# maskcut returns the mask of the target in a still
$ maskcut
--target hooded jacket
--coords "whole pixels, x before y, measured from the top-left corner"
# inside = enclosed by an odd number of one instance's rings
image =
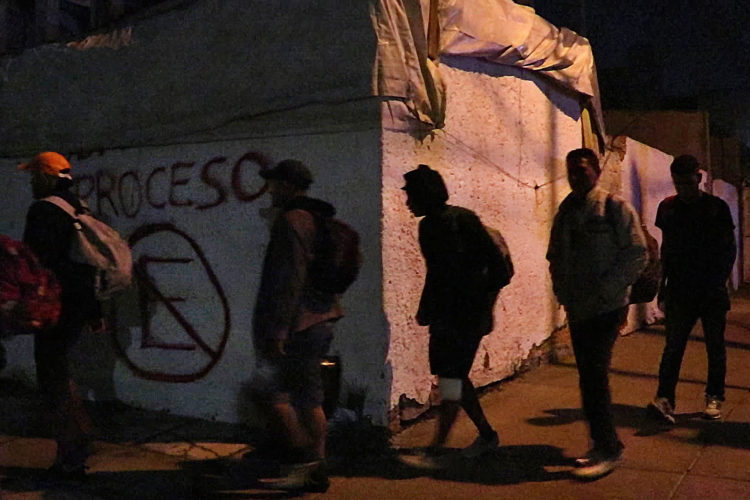
[[[270,240],[264,260],[261,282],[257,297],[253,321],[254,338],[256,342],[266,340],[287,340],[292,335],[321,322],[339,319],[343,314],[338,295],[317,290],[312,287],[308,279],[308,268],[315,255],[316,217],[332,217],[336,214],[333,206],[321,200],[301,196],[293,199],[287,204],[272,226]]]

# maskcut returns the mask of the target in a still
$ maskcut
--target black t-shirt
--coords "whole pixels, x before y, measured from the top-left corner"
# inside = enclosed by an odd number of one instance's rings
[[[724,287],[731,271],[735,259],[736,249],[733,230],[734,226],[728,205],[722,199],[701,191],[699,198],[687,204],[675,195],[665,199],[659,205],[655,224],[662,230],[662,247],[663,271],[667,279],[668,289],[678,293]]]

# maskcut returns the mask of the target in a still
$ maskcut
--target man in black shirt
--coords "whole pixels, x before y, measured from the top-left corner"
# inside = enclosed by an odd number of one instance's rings
[[[730,307],[726,283],[732,269],[736,254],[734,226],[728,205],[722,199],[699,190],[701,178],[698,161],[693,156],[684,155],[676,158],[670,168],[673,181],[677,194],[662,201],[658,207],[656,224],[662,231],[663,238],[661,251],[663,268],[662,284],[659,296],[659,303],[665,313],[666,343],[659,370],[659,384],[656,397],[648,406],[650,411],[669,423],[674,424],[675,391],[682,361],[689,335],[697,320],[701,320],[708,359],[708,372],[703,417],[709,419],[720,419],[723,400],[726,368],[726,354],[724,340],[726,314]]]

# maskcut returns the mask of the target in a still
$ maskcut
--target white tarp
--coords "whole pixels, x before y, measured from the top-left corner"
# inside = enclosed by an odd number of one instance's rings
[[[431,2],[437,2],[437,21],[439,25],[439,55],[450,55],[480,58],[494,63],[519,67],[541,73],[581,95],[583,103],[590,111],[597,134],[602,137],[604,131],[594,59],[589,41],[566,28],[558,28],[534,13],[533,9],[516,4],[510,0],[378,0],[373,10],[373,21],[379,43],[374,75],[374,88],[377,95],[404,98],[417,119],[435,127],[442,126],[444,115],[444,95],[437,62],[429,59],[426,48],[432,41],[427,39],[426,33]]]

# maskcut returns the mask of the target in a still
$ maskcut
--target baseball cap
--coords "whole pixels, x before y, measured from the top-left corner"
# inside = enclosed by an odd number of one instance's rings
[[[45,174],[61,178],[72,179],[70,172],[71,166],[67,159],[59,153],[49,151],[36,154],[29,162],[21,163],[18,167],[19,170],[38,170]]]
[[[312,175],[309,169],[300,161],[292,159],[287,159],[280,162],[272,168],[260,170],[260,175],[265,179],[274,179],[288,182],[302,189],[307,189],[313,181]]]

